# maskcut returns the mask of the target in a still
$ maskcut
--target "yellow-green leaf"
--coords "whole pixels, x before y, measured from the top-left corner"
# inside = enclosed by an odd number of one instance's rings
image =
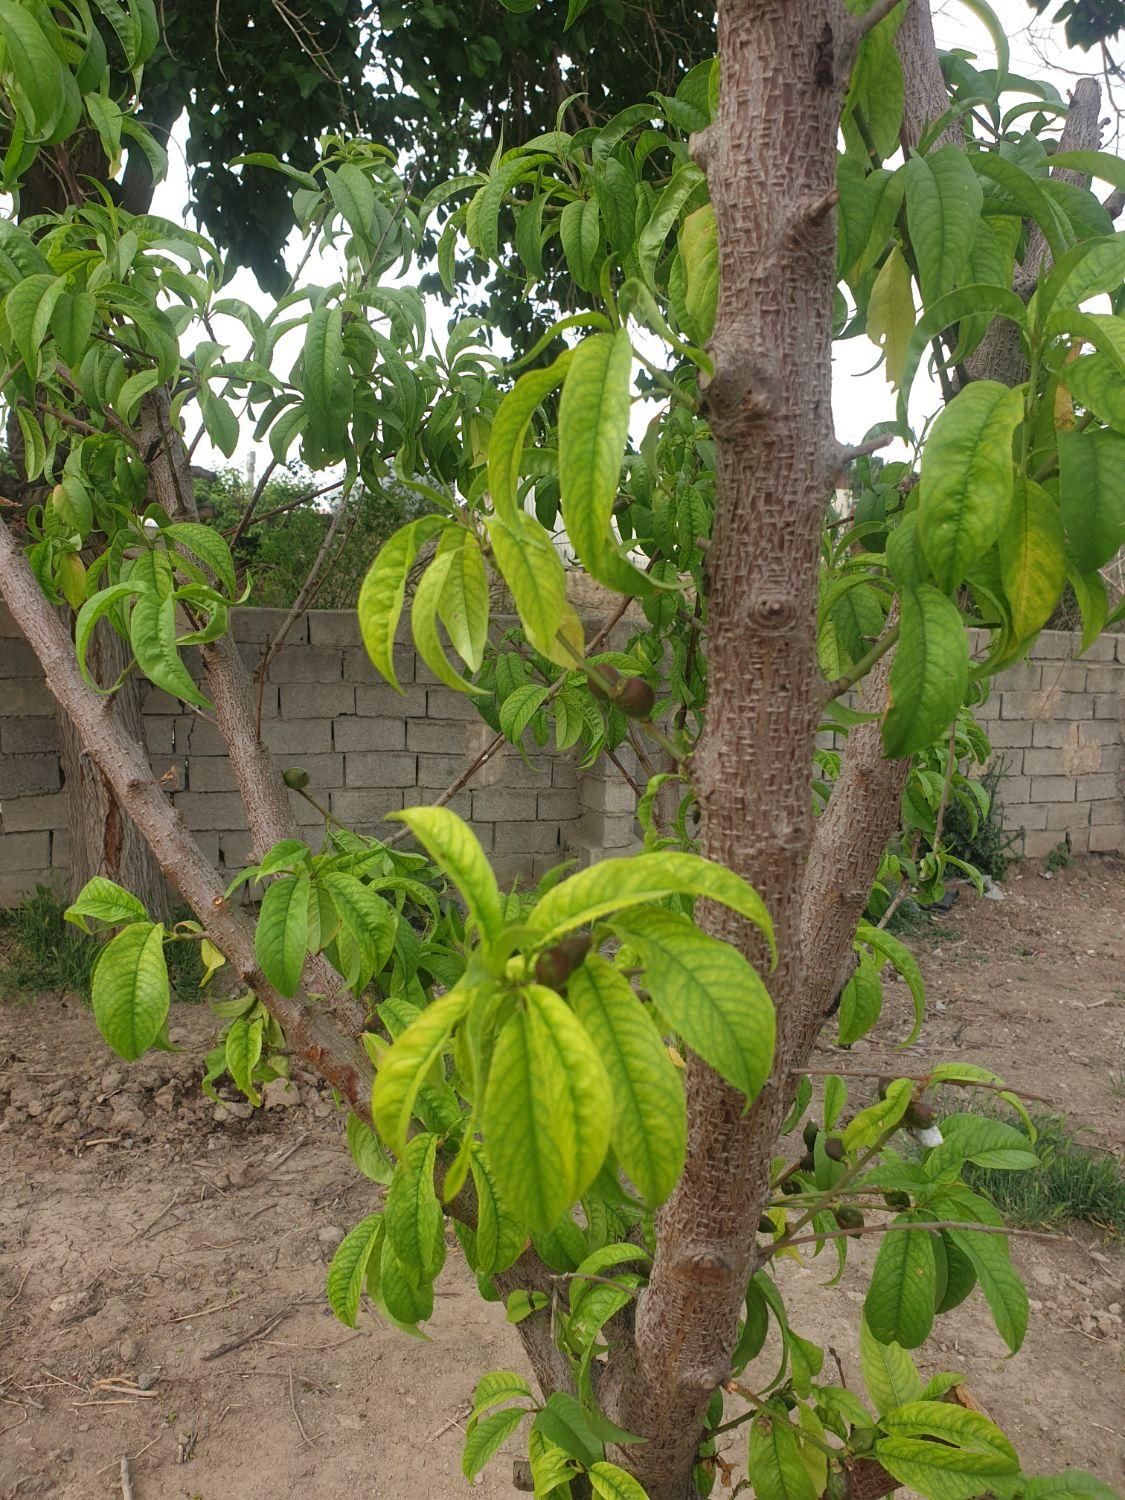
[[[968,684],[969,658],[967,636],[958,608],[934,586],[925,583],[901,590],[901,633],[889,679],[889,706],[882,729],[885,752],[890,758],[909,755],[929,746],[953,720],[963,700]]]
[[[137,1059],[158,1038],[168,1013],[170,988],[163,948],[163,926],[140,920],[128,926],[103,949],[93,974],[91,998],[95,1021],[103,1038],[119,1055],[129,1061]]]
[[[375,667],[396,691],[402,692],[394,670],[393,651],[398,624],[401,616],[408,574],[421,546],[448,523],[443,517],[428,515],[410,523],[394,533],[379,551],[365,576],[360,592],[357,607],[360,629],[367,652]]]
[[[494,940],[503,925],[503,908],[495,876],[480,844],[469,825],[446,807],[417,807],[391,815],[391,820],[405,823],[416,838],[457,886],[486,941]]]
[[[585,650],[583,626],[567,599],[565,570],[557,549],[541,525],[525,512],[515,510],[509,519],[494,517],[488,521],[489,536],[495,560],[512,594],[521,622],[534,649],[565,669],[572,669],[583,659]]]
[[[466,987],[457,987],[431,1003],[407,1027],[389,1049],[377,1071],[372,1092],[372,1113],[380,1134],[392,1150],[400,1154],[405,1150],[409,1127],[418,1093],[444,1049],[454,1028],[468,1010],[474,992]]]
[[[899,246],[895,245],[875,278],[868,301],[866,330],[868,338],[884,352],[886,380],[897,388],[902,382],[908,346],[915,327],[915,312],[910,271]]]
[[[694,343],[702,346],[709,340],[714,329],[718,301],[719,271],[717,231],[714,211],[709,203],[690,213],[681,224],[679,235],[679,248],[684,274],[684,309],[689,321],[685,330]]]
[[[1041,486],[1021,475],[1016,484],[1011,512],[999,539],[1001,574],[1012,617],[1012,630],[1017,639],[1023,640],[1037,632],[1050,617],[1065,585],[1067,566],[1063,525],[1058,504]]]

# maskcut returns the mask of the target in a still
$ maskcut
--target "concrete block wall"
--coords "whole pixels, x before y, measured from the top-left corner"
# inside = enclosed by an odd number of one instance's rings
[[[365,656],[353,612],[316,611],[299,619],[273,663],[263,694],[263,737],[283,765],[301,765],[311,773],[310,791],[338,818],[364,832],[387,831],[386,813],[436,799],[493,737],[468,700],[433,680],[405,637],[396,651],[401,696],[379,679]],[[1069,835],[1074,852],[1125,852],[1125,636],[1105,637],[1077,660],[1078,637],[1049,631],[1040,638],[1033,659],[1001,675],[980,715],[1009,772],[1001,791],[1012,825],[1024,827],[1026,853],[1040,856]],[[526,760],[510,747],[495,755],[453,800],[452,808],[471,822],[503,880],[533,877],[571,855],[584,864],[636,848],[632,793],[617,767],[606,760],[582,770],[574,753],[530,752]],[[0,608],[0,905],[67,870],[66,790],[62,783],[53,706],[32,651]],[[223,742],[211,724],[154,688],[145,701],[145,732],[152,763],[209,857],[222,872],[232,874],[250,860],[249,841]],[[245,610],[234,614],[233,635],[251,668],[284,619],[281,611]],[[294,815],[311,842],[323,836],[323,819],[293,793]],[[635,781],[643,779],[629,751],[617,755]]]

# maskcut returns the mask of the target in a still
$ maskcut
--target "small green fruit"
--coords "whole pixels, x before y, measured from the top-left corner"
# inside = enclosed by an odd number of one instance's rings
[[[790,1196],[799,1195],[802,1191],[801,1184],[794,1178],[787,1178],[781,1185],[781,1190],[784,1195]]]
[[[310,775],[306,770],[300,767],[291,767],[282,772],[282,779],[285,785],[294,790],[303,790],[309,785]]]
[[[911,1206],[911,1199],[906,1192],[897,1190],[883,1194],[885,1204],[889,1207],[898,1210],[908,1210]]]
[[[835,1217],[840,1228],[855,1234],[864,1227],[864,1218],[862,1212],[854,1206],[845,1204],[835,1210]]]
[[[801,1170],[808,1172],[815,1170],[815,1160],[812,1150],[805,1152],[800,1161],[800,1166]]]
[[[811,1151],[814,1147],[815,1141],[819,1132],[819,1127],[815,1121],[810,1120],[806,1122],[803,1131],[802,1136],[805,1146]]]
[[[776,1226],[768,1216],[763,1215],[759,1218],[758,1225],[758,1233],[765,1235],[773,1235],[776,1231]]]

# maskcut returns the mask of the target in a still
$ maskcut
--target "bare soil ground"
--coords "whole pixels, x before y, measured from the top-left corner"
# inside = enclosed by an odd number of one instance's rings
[[[216,1025],[205,1006],[177,1006],[171,1024],[182,1053],[153,1056],[128,1069],[112,1060],[80,1003],[46,997],[0,1010],[0,1500],[44,1495],[103,1500],[121,1495],[120,1458],[129,1454],[135,1500],[264,1500],[278,1496],[442,1500],[460,1490],[461,1431],[475,1378],[486,1368],[523,1367],[519,1344],[500,1307],[484,1305],[455,1253],[444,1272],[430,1342],[412,1342],[365,1313],[354,1333],[334,1322],[323,1301],[324,1268],[342,1233],[371,1208],[375,1191],[353,1171],[331,1101],[303,1077],[297,1105],[252,1113],[234,1100],[218,1108],[198,1094],[198,1061]],[[1110,1081],[1125,1063],[1125,869],[1093,859],[1044,880],[1036,864],[1015,872],[1000,903],[963,895],[950,914],[913,941],[929,985],[930,1015],[910,1071],[946,1057],[989,1063],[1020,1089],[1043,1097],[1100,1145],[1122,1151],[1122,1104]],[[1081,1225],[1051,1244],[1023,1238],[1014,1247],[1033,1299],[1032,1326],[1022,1353],[1008,1360],[978,1294],[939,1323],[923,1367],[965,1371],[974,1397],[1008,1429],[1029,1472],[1081,1466],[1119,1484],[1125,1443],[1125,1382],[1122,1378],[1123,1253]],[[859,1385],[855,1332],[871,1245],[856,1246],[840,1289],[824,1289],[829,1257],[780,1270],[795,1329],[835,1348],[850,1384]],[[893,987],[881,1042],[822,1052],[820,1065],[859,1070],[904,1065],[892,1047],[897,1024],[907,1029],[909,1007],[903,986]],[[512,1495],[508,1462],[501,1457],[478,1486],[486,1496]]]

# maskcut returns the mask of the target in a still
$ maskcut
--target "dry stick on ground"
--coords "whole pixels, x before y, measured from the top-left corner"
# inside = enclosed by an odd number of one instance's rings
[[[122,1500],[134,1500],[134,1492],[132,1486],[128,1456],[122,1456],[120,1460],[119,1478],[122,1495]]]

